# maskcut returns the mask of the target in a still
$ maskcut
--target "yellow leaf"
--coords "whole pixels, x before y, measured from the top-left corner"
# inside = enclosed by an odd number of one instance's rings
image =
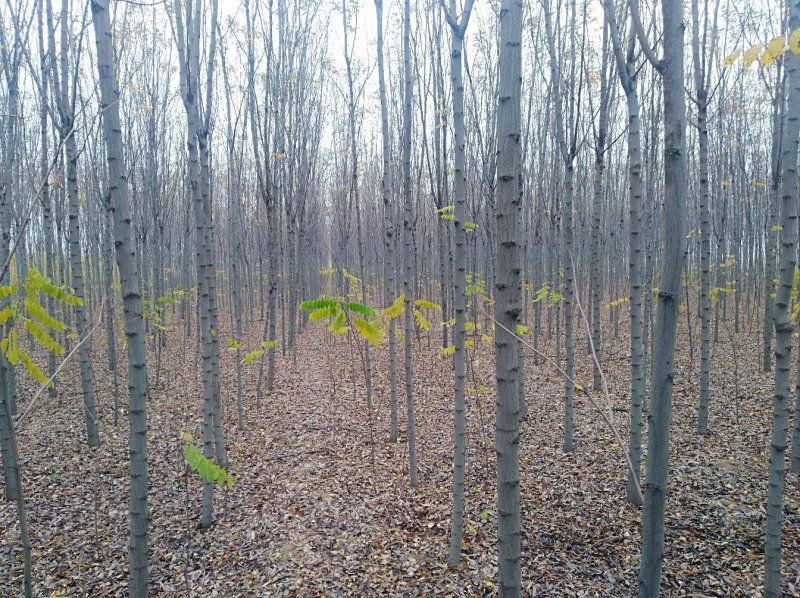
[[[730,187],[732,186],[732,182],[728,180],[723,180],[720,184],[724,187]]]
[[[765,51],[760,58],[759,62],[762,66],[767,67],[771,66],[775,62],[775,58],[769,51]]]
[[[365,320],[357,317],[352,318],[352,322],[359,334],[369,343],[376,346],[380,345],[382,335],[381,331]]]
[[[386,308],[383,313],[384,319],[388,322],[398,317],[403,314],[404,310],[405,294],[401,294],[401,295],[397,297],[390,307]]]
[[[743,59],[743,63],[745,68],[749,68],[752,64],[758,57],[764,44],[759,43],[750,48],[744,55]]]
[[[431,326],[430,322],[424,317],[420,311],[415,309],[414,312],[414,317],[418,325],[425,330],[429,331]]]
[[[774,58],[782,54],[788,50],[788,48],[786,45],[785,36],[780,35],[775,37],[769,41],[766,47],[766,51]]]
[[[780,232],[783,230],[783,226],[781,225],[773,225],[771,228],[772,232]]]
[[[186,432],[182,432],[181,435],[181,440],[185,441],[186,442],[191,442],[193,441],[193,437],[190,433]]]
[[[791,34],[789,38],[788,44],[789,48],[795,54],[800,54],[800,28],[796,28]]]
[[[743,49],[744,48],[740,47],[735,49],[732,53],[726,56],[723,61],[723,66],[727,67],[734,63],[740,55]]]

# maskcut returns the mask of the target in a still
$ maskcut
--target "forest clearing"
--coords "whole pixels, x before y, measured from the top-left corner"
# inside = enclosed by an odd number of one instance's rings
[[[800,0],[152,0],[6,0],[0,14],[0,596],[501,596],[753,596],[800,596],[800,59]]]

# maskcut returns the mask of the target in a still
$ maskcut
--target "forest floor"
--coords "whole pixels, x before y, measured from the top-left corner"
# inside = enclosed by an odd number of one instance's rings
[[[181,432],[201,438],[201,396],[198,364],[191,339],[185,349],[180,328],[170,334],[159,381],[152,380],[149,409],[150,509],[150,579],[153,596],[226,596],[482,596],[496,594],[494,410],[494,366],[490,347],[478,348],[469,393],[465,540],[462,566],[447,569],[453,440],[452,371],[434,340],[420,342],[413,356],[420,486],[412,488],[408,479],[404,392],[400,375],[400,441],[388,442],[387,352],[384,346],[373,352],[375,409],[370,427],[357,348],[340,339],[331,351],[320,327],[311,323],[299,338],[295,364],[290,354],[277,360],[275,388],[255,403],[257,365],[243,366],[245,429],[236,428],[235,355],[222,347],[221,366],[230,474],[236,479],[232,491],[215,491],[215,527],[198,531],[200,483],[196,475],[185,476]],[[696,435],[697,365],[691,369],[683,330],[675,383],[663,596],[759,596],[763,573],[764,527],[769,436],[772,408],[772,376],[758,371],[758,332],[736,336],[737,364],[725,333],[714,347],[709,436]],[[576,451],[562,452],[563,383],[550,365],[533,365],[530,356],[526,379],[529,418],[521,425],[522,572],[525,596],[630,596],[636,593],[641,511],[625,501],[625,463],[613,435],[584,395],[575,395]],[[104,341],[94,341],[94,383],[100,406],[102,445],[93,451],[85,443],[78,364],[70,364],[61,378],[58,399],[40,397],[19,430],[19,449],[33,551],[36,596],[124,596],[127,582],[127,411],[122,408],[118,428],[112,425],[112,381],[105,366]],[[783,569],[786,595],[800,595],[800,484],[795,476],[787,477]],[[0,502],[0,596],[17,596],[21,590],[22,561],[14,505]],[[626,338],[604,340],[604,358],[618,428],[627,440],[628,352]],[[577,353],[577,382],[591,386],[591,362],[583,350]],[[32,395],[33,385],[20,376],[20,406],[24,410]],[[262,324],[255,321],[245,341],[259,341]],[[121,387],[124,402],[124,359],[120,359]]]

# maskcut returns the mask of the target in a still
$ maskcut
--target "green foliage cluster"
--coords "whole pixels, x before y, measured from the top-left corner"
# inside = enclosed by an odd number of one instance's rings
[[[549,283],[546,283],[535,293],[533,301],[534,303],[542,301],[546,302],[548,307],[552,307],[563,301],[564,297],[562,294],[552,289]]]
[[[327,330],[336,336],[344,335],[354,329],[363,340],[375,346],[379,346],[391,322],[405,313],[405,295],[401,293],[390,306],[382,310],[377,310],[366,304],[341,298],[322,298],[306,301],[300,304],[301,309],[309,313],[309,321],[328,321]],[[434,311],[442,311],[441,305],[424,299],[419,299],[414,302],[413,314],[416,323],[421,329],[430,330],[431,325],[423,310]]]
[[[66,329],[66,325],[49,313],[40,301],[40,293],[66,305],[75,306],[83,305],[83,301],[65,288],[53,284],[49,278],[43,275],[34,267],[29,267],[23,287],[25,294],[21,297],[17,285],[0,286],[0,300],[10,300],[8,304],[0,310],[0,325],[7,325],[0,342],[0,349],[8,362],[15,366],[21,363],[34,380],[41,384],[51,386],[52,384],[30,356],[19,346],[17,330],[14,325],[18,322],[46,350],[60,355],[64,354],[64,347],[51,336],[51,332],[61,332]]]
[[[448,205],[436,210],[440,217],[445,220],[455,222],[456,218],[454,213],[455,205]],[[462,223],[465,233],[471,233],[475,231],[478,225],[474,222],[470,221],[465,221]]]
[[[197,472],[202,479],[208,482],[217,484],[228,488],[232,488],[234,481],[232,476],[212,459],[205,457],[202,453],[192,442],[192,437],[187,433],[182,433],[182,439],[184,440],[183,453],[186,462],[191,469]]]

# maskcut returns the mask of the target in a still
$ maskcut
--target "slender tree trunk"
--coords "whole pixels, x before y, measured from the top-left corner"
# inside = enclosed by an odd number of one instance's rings
[[[604,0],[604,8],[617,65],[617,72],[625,93],[628,116],[629,218],[629,278],[631,381],[630,433],[629,456],[633,470],[629,471],[626,494],[629,502],[641,507],[641,493],[639,489],[642,449],[641,431],[642,427],[643,398],[645,393],[645,373],[643,365],[642,303],[642,273],[643,269],[641,213],[644,191],[642,177],[642,163],[640,121],[640,107],[637,85],[636,44],[635,33],[629,40],[627,57],[623,56],[623,51],[613,0]]]
[[[130,579],[129,594],[132,598],[145,598],[148,594],[148,526],[147,491],[148,481],[146,433],[147,429],[146,399],[148,392],[146,357],[142,303],[131,222],[131,213],[128,195],[127,173],[124,161],[122,130],[120,119],[117,71],[114,56],[111,26],[107,0],[91,0],[91,5],[96,43],[99,78],[100,101],[109,177],[109,189],[113,211],[116,253],[122,288],[125,329],[127,340],[130,432],[129,443],[130,467],[130,527],[129,560]]]
[[[450,0],[446,15],[451,28],[451,70],[455,160],[454,173],[454,239],[455,243],[454,260],[454,301],[455,325],[453,334],[455,347],[454,362],[454,409],[455,431],[451,527],[448,561],[449,566],[454,567],[460,562],[463,536],[466,446],[465,435],[465,391],[466,369],[465,341],[466,291],[466,272],[465,223],[467,219],[466,198],[466,165],[464,107],[464,86],[462,74],[462,59],[464,36],[470,18],[473,1],[469,0],[465,6],[460,21],[456,21],[456,0]]]
[[[776,335],[775,344],[775,390],[773,400],[773,418],[770,447],[766,523],[764,594],[767,598],[778,598],[783,595],[781,580],[781,530],[784,517],[783,497],[786,469],[786,456],[789,418],[791,358],[793,324],[789,313],[797,258],[798,178],[797,167],[800,138],[800,56],[789,50],[785,55],[788,93],[784,142],[782,148],[782,170],[780,194],[780,246],[777,291],[773,309],[773,316]],[[800,25],[800,0],[786,0],[789,13],[789,31],[795,31]]]
[[[384,301],[387,306],[391,304],[396,294],[395,276],[394,235],[393,211],[390,193],[390,151],[389,128],[384,61],[383,12],[383,0],[375,0],[377,19],[377,42],[379,89],[381,111],[382,165],[381,188],[383,205],[384,233]],[[397,378],[396,353],[396,320],[392,319],[388,328],[389,356],[390,416],[390,441],[396,444],[398,436]]]
[[[514,335],[520,313],[520,280],[518,208],[520,200],[519,188],[521,117],[521,38],[522,8],[520,0],[503,0],[501,4],[497,130],[497,169],[496,212],[497,226],[495,306],[495,337],[497,392],[496,417],[496,432],[498,512],[498,577],[501,597],[508,598],[521,596],[519,441],[519,386],[521,374]]]
[[[595,355],[593,362],[593,387],[596,392],[602,389],[601,365],[602,361],[601,327],[602,285],[601,259],[603,255],[601,239],[601,216],[603,193],[603,179],[605,168],[605,159],[610,101],[609,77],[614,75],[610,71],[609,64],[608,27],[603,27],[603,35],[598,114],[598,121],[595,137],[595,157],[593,179],[592,226],[591,237],[591,302],[592,344]]]
[[[106,293],[105,306],[106,342],[107,346],[108,368],[113,377],[114,400],[113,407],[113,420],[114,426],[118,426],[119,404],[119,388],[117,368],[116,339],[114,320],[114,297],[111,291],[114,278],[113,273],[113,228],[112,216],[113,212],[110,193],[106,192],[103,199],[104,215],[103,252],[104,276]]]
[[[697,109],[699,197],[700,219],[701,258],[700,275],[700,310],[701,328],[700,351],[699,404],[697,432],[704,436],[708,430],[708,419],[711,341],[710,331],[711,299],[710,293],[711,281],[710,263],[711,259],[711,220],[709,178],[708,117],[708,108],[707,73],[711,67],[705,54],[706,36],[700,37],[699,0],[692,0],[692,48]],[[706,13],[709,8],[705,2]],[[713,58],[713,50],[709,55]]]
[[[412,358],[413,313],[414,305],[412,294],[414,281],[413,276],[414,250],[412,231],[413,224],[411,167],[412,103],[413,82],[411,72],[410,30],[411,26],[410,0],[404,0],[403,9],[403,85],[403,126],[402,155],[404,207],[403,214],[404,275],[403,282],[405,297],[404,326],[404,356],[407,416],[407,432],[410,480],[412,487],[416,487],[418,482],[416,446]]]
[[[776,269],[776,254],[778,239],[777,225],[779,218],[778,198],[781,182],[783,133],[784,121],[784,93],[785,79],[782,73],[780,61],[777,66],[776,87],[773,99],[773,124],[771,154],[771,181],[769,193],[769,208],[767,222],[765,257],[763,338],[763,371],[768,372],[772,370],[772,342],[774,331],[774,320],[773,316]]]
[[[350,192],[353,198],[355,209],[359,273],[361,296],[361,302],[367,304],[367,299],[364,262],[364,245],[362,229],[361,201],[358,174],[358,152],[356,134],[356,100],[354,88],[350,49],[348,42],[348,16],[346,0],[342,0],[342,11],[346,67],[348,90],[348,135],[352,162],[351,167],[351,181]],[[372,370],[369,344],[365,339],[363,347],[367,409],[371,412],[373,407],[372,394]]]
[[[653,365],[651,410],[648,428],[648,449],[642,530],[642,543],[639,578],[639,598],[653,598],[659,596],[661,574],[664,556],[664,522],[668,475],[670,427],[675,348],[681,287],[681,276],[685,243],[684,222],[686,187],[686,142],[685,138],[686,116],[684,89],[683,5],[681,0],[662,0],[663,38],[664,56],[657,66],[662,78],[664,105],[664,247],[658,296],[657,320],[653,332]],[[641,43],[648,44],[639,22],[637,28]]]

